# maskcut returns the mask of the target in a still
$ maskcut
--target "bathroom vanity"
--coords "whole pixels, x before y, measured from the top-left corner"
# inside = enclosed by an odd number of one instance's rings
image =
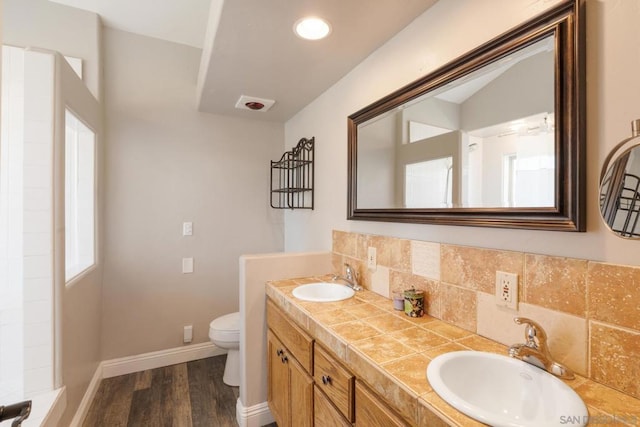
[[[325,280],[328,276],[270,282],[266,284],[267,302],[268,348],[268,401],[272,414],[279,426],[479,426],[483,425],[452,408],[434,392],[426,379],[426,369],[430,361],[440,354],[460,350],[479,350],[506,355],[508,347],[431,317],[412,318],[393,308],[392,301],[368,290],[357,292],[353,298],[330,303],[301,301],[292,296],[292,291],[297,285]],[[581,396],[594,420],[607,421],[613,416],[640,419],[640,401],[629,396],[582,377],[565,382]]]
[[[353,423],[364,426],[402,426],[407,424],[373,392],[363,383],[355,378],[354,374],[340,362],[336,356],[298,326],[271,301],[267,301],[268,338],[268,402],[275,419],[279,426],[349,426]],[[355,416],[358,412],[357,423]]]

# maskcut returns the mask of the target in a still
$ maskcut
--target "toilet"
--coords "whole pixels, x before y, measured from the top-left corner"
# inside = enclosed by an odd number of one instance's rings
[[[223,382],[230,386],[239,386],[240,380],[239,357],[239,337],[240,315],[239,311],[231,314],[224,315],[215,319],[210,323],[209,336],[212,343],[218,347],[228,350],[226,362],[223,377]]]

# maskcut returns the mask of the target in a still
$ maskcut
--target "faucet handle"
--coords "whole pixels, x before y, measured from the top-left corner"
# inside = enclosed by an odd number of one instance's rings
[[[515,317],[514,320],[515,323],[520,325],[524,324],[526,325],[525,332],[525,337],[528,344],[532,343],[541,346],[546,345],[547,337],[546,333],[540,324],[530,319],[521,317]]]

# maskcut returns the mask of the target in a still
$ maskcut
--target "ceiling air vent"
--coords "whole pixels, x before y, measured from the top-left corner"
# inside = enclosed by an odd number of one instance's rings
[[[251,96],[241,95],[236,104],[235,103],[235,108],[249,110],[264,112],[268,111],[272,107],[275,102],[274,100],[267,99],[255,97]]]

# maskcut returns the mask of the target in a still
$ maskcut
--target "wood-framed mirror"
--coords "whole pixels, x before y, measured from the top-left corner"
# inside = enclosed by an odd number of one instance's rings
[[[348,123],[348,220],[362,220],[574,231],[585,231],[585,72],[583,0],[566,1],[349,116]]]

